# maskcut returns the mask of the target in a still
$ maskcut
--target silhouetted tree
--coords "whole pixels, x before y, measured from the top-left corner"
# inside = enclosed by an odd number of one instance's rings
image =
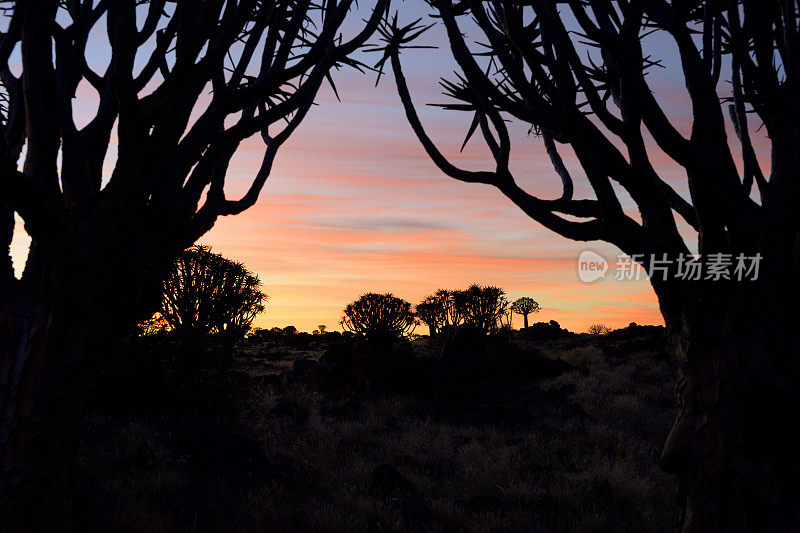
[[[115,341],[158,308],[162,277],[179,253],[210,229],[219,216],[236,215],[256,203],[279,148],[303,121],[319,90],[334,68],[359,65],[351,56],[367,41],[383,16],[389,0],[378,0],[364,22],[343,25],[355,3],[351,0],[306,1],[302,0],[113,0],[53,0],[9,1],[0,1],[0,228],[3,255],[0,267],[0,521],[8,529],[56,530],[70,527],[70,497],[84,398]],[[227,199],[225,185],[229,162],[242,142],[257,135],[265,142],[264,158],[242,197]],[[16,212],[33,240],[22,280],[15,278],[10,266],[9,246]],[[106,65],[87,59],[87,43],[92,41],[108,52]],[[90,95],[76,122],[75,101],[85,102]],[[109,153],[111,136],[118,140],[116,152]]]
[[[435,336],[452,327],[457,325],[461,322],[461,318],[458,314],[454,303],[452,291],[441,289],[434,294],[428,297],[416,306],[416,313],[418,318],[429,327],[431,337]]]
[[[524,322],[524,328],[528,328],[528,315],[538,312],[540,309],[538,302],[529,297],[521,297],[512,303],[510,310],[513,312],[523,316]]]
[[[416,305],[415,310],[416,315],[422,323],[428,326],[430,336],[433,337],[438,334],[441,323],[442,309],[438,302],[434,296],[430,296]]]
[[[173,268],[165,278],[160,315],[170,328],[181,334],[196,335],[217,335],[234,342],[244,337],[256,316],[263,311],[268,296],[262,292],[259,278],[250,272],[240,263],[227,259],[204,246],[195,246],[181,253]]]
[[[385,41],[380,67],[390,60],[398,91],[411,127],[433,162],[446,174],[460,181],[493,185],[534,220],[565,237],[582,241],[607,240],[651,270],[655,260],[669,267],[650,277],[681,369],[681,411],[662,452],[662,467],[679,475],[686,531],[800,528],[800,461],[788,421],[800,416],[800,333],[795,295],[800,293],[800,149],[800,6],[798,0],[764,2],[756,0],[596,1],[439,0],[431,2],[446,31],[451,54],[460,69],[455,79],[441,82],[447,95],[455,100],[445,108],[470,112],[474,117],[466,138],[479,131],[496,163],[491,170],[466,170],[449,161],[426,133],[415,109],[401,68],[400,51],[425,29],[417,23],[402,27],[393,22],[380,29]],[[510,169],[511,140],[506,120],[522,121],[540,138],[564,189],[559,198],[545,199],[521,188]],[[675,55],[666,65],[682,78],[691,112],[689,127],[674,126],[646,73],[661,61],[643,50],[655,33],[662,53]],[[737,280],[730,267],[722,277],[687,276],[681,269],[693,240],[698,241],[702,268],[716,259],[761,258],[758,279]],[[582,166],[591,196],[577,199],[572,175],[561,158],[565,145]],[[770,148],[770,156],[759,161],[753,140],[755,134]],[[479,34],[477,47],[468,41],[466,26]],[[681,174],[689,199],[675,189]],[[636,217],[622,198],[636,204]]]
[[[411,304],[388,293],[386,294],[366,293],[345,308],[341,324],[346,330],[363,335],[370,341],[385,342],[413,332],[416,324],[415,316],[411,309]]]
[[[474,284],[465,290],[452,292],[452,297],[457,314],[462,318],[464,324],[478,329],[487,333],[494,331],[502,325],[501,320],[504,316],[508,308],[508,302],[502,289],[492,286],[482,286]]]
[[[608,334],[611,330],[611,328],[603,324],[591,324],[587,330],[589,334],[596,335],[603,335]]]
[[[507,307],[500,316],[498,320],[498,327],[503,330],[512,331],[513,312],[510,307]]]

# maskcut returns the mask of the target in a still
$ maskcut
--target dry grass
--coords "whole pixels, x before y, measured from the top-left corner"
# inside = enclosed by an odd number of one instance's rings
[[[235,480],[190,468],[171,434],[175,421],[167,418],[127,420],[93,418],[81,459],[86,519],[87,530],[369,531],[607,531],[611,530],[664,531],[674,528],[673,480],[657,468],[656,458],[675,414],[674,376],[668,364],[648,353],[636,353],[622,361],[609,361],[598,348],[581,339],[544,345],[543,351],[573,364],[576,371],[536,384],[538,391],[568,391],[564,409],[541,409],[531,423],[466,425],[426,411],[427,404],[409,396],[375,396],[353,400],[326,397],[301,385],[250,387],[238,398],[238,419],[229,423],[264,448],[274,468],[269,481]],[[371,473],[380,464],[391,464],[417,487],[420,496],[413,502],[382,497],[369,490]],[[306,421],[266,416],[278,404],[292,404],[309,412]],[[520,390],[521,403],[528,392]]]

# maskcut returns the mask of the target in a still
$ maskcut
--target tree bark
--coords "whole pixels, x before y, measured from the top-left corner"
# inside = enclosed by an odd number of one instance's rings
[[[78,242],[42,245],[43,255],[34,294],[25,294],[21,289],[12,302],[3,302],[5,309],[0,320],[0,447],[0,522],[7,531],[70,530],[77,454],[86,399],[103,366],[105,355],[114,345],[141,317],[146,304],[158,295],[159,270],[140,255],[136,261],[112,259],[97,244],[82,239]],[[117,265],[117,268],[105,268],[101,265]]]
[[[529,326],[528,321],[528,314],[523,314],[524,322],[524,327],[526,330]]]
[[[682,530],[692,532],[739,531],[787,531],[800,529],[800,455],[797,451],[796,425],[800,415],[800,383],[797,311],[788,296],[794,283],[784,277],[785,286],[775,280],[757,284],[730,284],[726,287],[706,285],[692,304],[684,307],[681,323],[669,326],[682,373],[679,385],[681,412],[668,438],[662,456],[662,468],[678,475]]]

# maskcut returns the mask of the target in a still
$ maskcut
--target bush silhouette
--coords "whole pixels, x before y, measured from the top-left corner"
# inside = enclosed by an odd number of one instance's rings
[[[161,316],[171,329],[180,333],[221,336],[228,340],[239,340],[247,333],[256,315],[263,311],[267,296],[262,292],[259,278],[242,265],[211,252],[210,248],[203,246],[193,246],[181,254],[164,281],[162,300]]]
[[[545,322],[536,322],[527,327],[522,330],[523,337],[530,340],[543,341],[561,338],[570,333],[560,327],[559,323],[552,319],[549,323]]]
[[[603,324],[591,324],[587,330],[589,334],[596,335],[603,335],[608,334],[611,330],[611,328]]]
[[[416,324],[415,316],[411,309],[411,303],[389,294],[366,293],[346,307],[341,322],[343,328],[354,333],[363,334],[369,341],[389,341],[411,333],[414,329]]]
[[[473,283],[467,290],[453,292],[452,296],[456,315],[462,318],[463,324],[479,329],[485,333],[494,332],[502,326],[502,321],[506,314],[508,307],[508,302],[502,289],[492,286],[481,286]]]

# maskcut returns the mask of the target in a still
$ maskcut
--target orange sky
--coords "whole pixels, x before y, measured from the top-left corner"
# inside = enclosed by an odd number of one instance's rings
[[[442,175],[427,158],[408,127],[390,84],[372,87],[372,78],[344,74],[338,82],[342,103],[325,90],[318,105],[278,155],[275,167],[258,203],[246,213],[220,220],[212,231],[201,240],[216,251],[239,260],[259,274],[270,297],[266,312],[255,323],[260,327],[295,325],[300,330],[311,330],[322,324],[337,330],[343,307],[364,292],[389,292],[415,303],[440,288],[463,288],[472,283],[501,285],[512,299],[525,295],[535,298],[543,309],[532,320],[555,320],[573,331],[585,331],[589,324],[600,322],[617,328],[633,321],[644,324],[662,323],[649,282],[605,280],[590,284],[580,282],[577,275],[577,257],[584,249],[596,250],[612,261],[618,250],[604,243],[583,244],[570,241],[541,228],[490,186],[463,184]],[[559,180],[552,172],[542,148],[519,127],[516,136],[519,148],[515,161],[519,181],[550,197],[559,194]],[[472,167],[489,166],[488,156],[477,143],[463,154],[457,152],[469,118],[428,110],[430,128],[447,152]],[[255,140],[238,153],[228,176],[243,187],[261,155],[261,145]],[[433,81],[422,72],[416,76],[420,102],[440,100]],[[234,184],[229,195],[236,196]]]
[[[279,152],[274,169],[257,204],[241,215],[223,218],[201,241],[228,257],[239,260],[259,275],[270,298],[266,311],[255,323],[260,327],[293,325],[308,332],[321,324],[337,330],[343,307],[364,292],[389,292],[415,303],[440,288],[458,289],[473,283],[500,285],[512,300],[523,295],[535,298],[543,308],[532,320],[556,320],[573,331],[583,331],[594,322],[620,328],[633,321],[642,324],[663,323],[648,281],[614,281],[612,271],[604,280],[589,284],[578,281],[577,258],[582,250],[594,250],[613,262],[619,252],[610,244],[571,242],[540,227],[491,187],[459,183],[442,175],[427,158],[409,128],[393,89],[391,71],[376,89],[373,76],[345,70],[334,74],[343,102],[338,102],[326,86],[305,121]],[[414,50],[403,54],[407,76],[422,119],[443,152],[472,169],[491,168],[491,159],[476,137],[462,154],[457,153],[471,117],[426,106],[444,101],[437,81],[452,72],[453,64],[445,50]],[[528,135],[526,126],[513,123],[513,171],[520,185],[543,198],[558,198],[560,183],[538,139]],[[684,132],[689,132],[691,116],[674,50],[654,36],[644,48],[663,60],[666,68],[652,70],[648,81],[674,123]],[[226,190],[229,197],[237,197],[246,187],[259,166],[264,146],[256,139],[245,144],[231,162]],[[685,173],[656,148],[652,159],[660,174],[686,196]],[[75,103],[79,126],[96,107],[87,88],[81,85]],[[582,172],[566,148],[561,151],[576,181],[576,197],[591,197]],[[12,249],[16,267],[21,269],[27,247],[26,237],[19,224]],[[442,32],[437,27],[426,35],[426,43],[446,48]],[[107,62],[107,45],[98,44],[89,62]],[[753,131],[759,157],[768,161],[768,148]],[[424,7],[404,7],[406,18],[426,15]],[[105,173],[113,169],[116,139],[112,139]],[[687,243],[693,248],[696,238],[687,230]],[[622,196],[623,207],[632,211],[632,203]]]

